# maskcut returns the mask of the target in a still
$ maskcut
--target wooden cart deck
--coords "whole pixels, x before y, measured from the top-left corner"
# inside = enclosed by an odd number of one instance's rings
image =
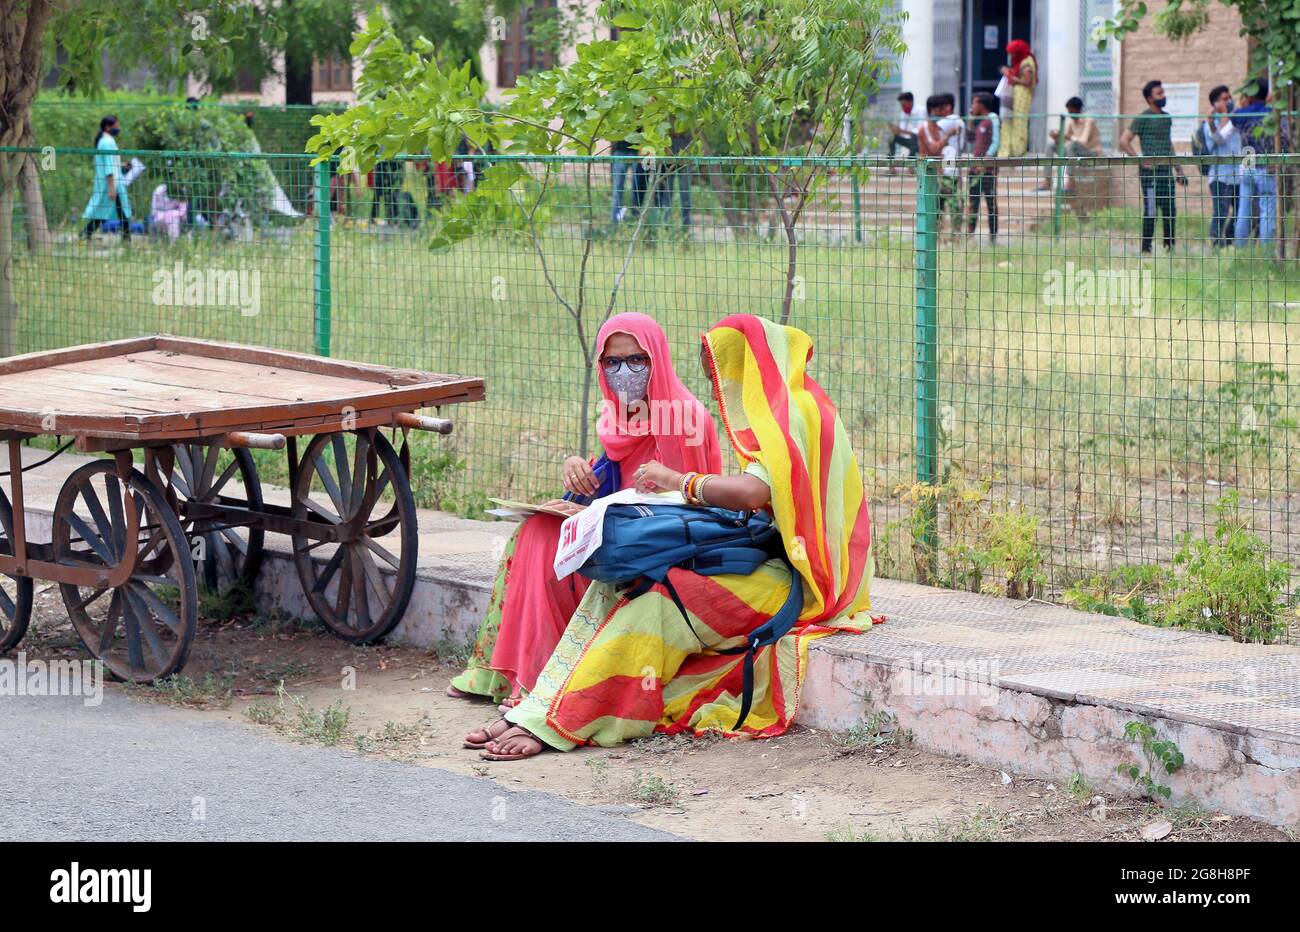
[[[182,669],[197,627],[199,578],[214,591],[255,584],[266,532],[289,534],[305,599],[331,631],[354,643],[370,643],[386,635],[401,618],[413,590],[417,547],[415,500],[410,486],[408,434],[412,431],[450,432],[451,420],[414,414],[415,409],[483,399],[483,380],[350,362],[228,343],[156,336],[36,353],[0,360],[0,442],[8,443],[8,497],[0,487],[0,576],[11,588],[0,599],[0,654],[18,644],[29,626],[36,578],[57,583],[70,619],[85,648],[119,678],[148,683]],[[68,475],[55,502],[49,543],[27,540],[21,444],[36,434],[72,437],[80,450],[113,453],[90,461]],[[286,449],[291,505],[264,502],[251,448]]]
[[[273,432],[289,436],[389,424],[397,413],[425,407],[483,399],[483,380],[336,360],[286,351],[167,336],[153,336],[22,355],[0,361],[0,431],[76,437],[80,449],[103,449],[120,440],[137,446],[237,432]]]

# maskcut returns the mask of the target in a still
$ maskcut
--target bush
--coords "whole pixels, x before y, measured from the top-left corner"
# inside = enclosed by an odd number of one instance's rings
[[[1175,595],[1159,610],[1164,624],[1226,634],[1236,641],[1271,643],[1286,632],[1284,613],[1290,574],[1290,564],[1272,559],[1267,542],[1247,530],[1239,511],[1239,498],[1235,492],[1225,496],[1216,506],[1218,517],[1213,539],[1185,537],[1183,546],[1173,561],[1178,570]]]
[[[1065,592],[1063,597],[1066,604],[1078,610],[1128,618],[1146,624],[1155,624],[1159,622],[1155,614],[1159,599],[1164,595],[1172,577],[1167,569],[1155,564],[1124,565],[1094,574],[1077,582]]]
[[[111,94],[98,101],[43,99],[31,111],[35,144],[60,148],[93,148],[100,118],[110,112],[118,117],[124,130],[118,141],[122,149],[225,151],[251,151],[259,146],[240,109],[214,106],[187,107],[181,101],[137,95]],[[252,215],[267,210],[274,176],[266,160],[174,159],[143,159],[147,169],[130,187],[132,209],[137,217],[147,217],[151,190],[165,180],[171,195],[189,201],[191,214],[211,215],[237,207]],[[77,221],[88,199],[93,177],[93,156],[59,154],[53,166],[40,172],[47,217],[52,225]]]
[[[1153,565],[1125,566],[1095,574],[1074,584],[1064,595],[1065,603],[1080,610],[1125,617],[1142,623],[1206,631],[1231,637],[1234,641],[1271,643],[1286,634],[1290,564],[1272,559],[1267,542],[1249,531],[1240,513],[1237,493],[1224,496],[1216,507],[1218,518],[1212,538],[1184,536],[1182,547],[1173,560],[1174,570]]]

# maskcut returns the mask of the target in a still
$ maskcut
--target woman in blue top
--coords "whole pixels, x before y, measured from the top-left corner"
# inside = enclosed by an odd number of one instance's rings
[[[116,153],[118,147],[115,138],[120,133],[120,126],[115,116],[109,115],[101,119],[99,130],[95,140],[94,177],[91,199],[83,212],[82,219],[88,221],[83,233],[87,239],[107,220],[118,220],[124,240],[129,240],[131,211],[126,187],[122,182],[123,175],[120,157]]]

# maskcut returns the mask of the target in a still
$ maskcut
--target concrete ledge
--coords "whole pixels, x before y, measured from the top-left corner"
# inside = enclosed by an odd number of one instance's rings
[[[1074,772],[1084,775],[1097,789],[1127,795],[1133,786],[1115,772],[1119,764],[1142,764],[1139,748],[1123,739],[1126,724],[1136,719],[1152,726],[1161,740],[1174,740],[1186,758],[1183,768],[1175,774],[1156,777],[1171,788],[1173,803],[1192,802],[1204,808],[1284,826],[1300,824],[1300,743],[1292,737],[1217,723],[1194,723],[1172,713],[1091,699],[1064,697],[1025,687],[1003,687],[964,677],[960,674],[871,655],[869,636],[826,639],[813,645],[798,718],[801,723],[824,729],[848,729],[879,710],[895,715],[899,727],[911,731],[917,746],[934,752],[965,757],[1017,775],[1053,779],[1062,785]]]

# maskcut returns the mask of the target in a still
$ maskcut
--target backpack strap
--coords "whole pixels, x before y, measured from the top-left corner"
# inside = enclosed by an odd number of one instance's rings
[[[742,671],[742,701],[741,708],[734,730],[739,731],[752,708],[754,681],[754,664],[757,651],[763,647],[774,644],[792,629],[803,609],[803,589],[802,578],[789,561],[783,557],[783,561],[791,571],[791,584],[790,591],[781,609],[766,622],[747,635],[745,645],[733,648],[721,649],[714,648],[715,652],[724,655],[744,655]],[[662,582],[686,623],[701,645],[706,645],[692,625],[687,611],[666,572]],[[644,580],[632,589],[638,596],[646,591],[654,584],[649,580]]]

